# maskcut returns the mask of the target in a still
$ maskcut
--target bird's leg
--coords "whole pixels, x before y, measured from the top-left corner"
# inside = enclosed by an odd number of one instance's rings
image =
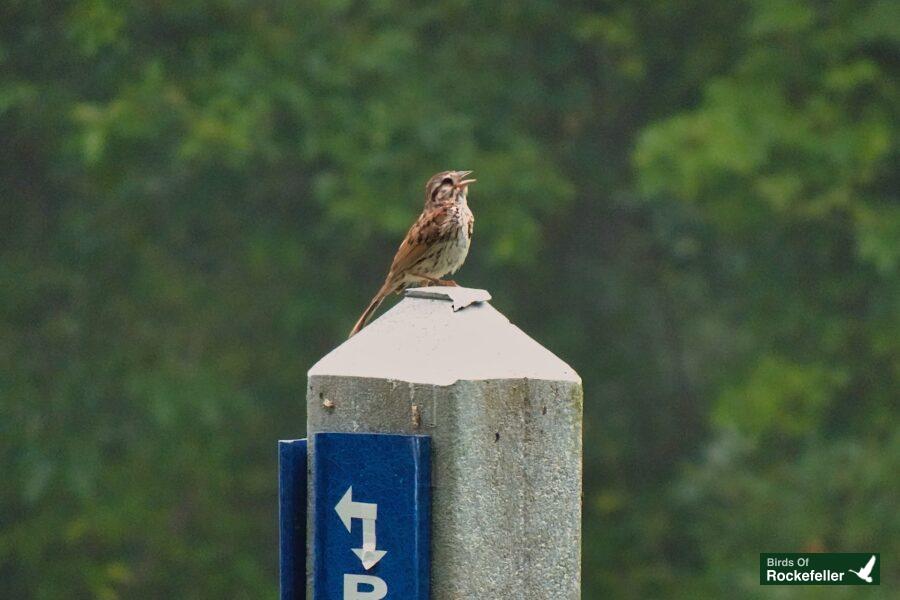
[[[418,277],[428,282],[432,285],[437,286],[443,286],[458,287],[458,285],[455,281],[451,280],[444,280],[437,278],[431,277],[420,273],[410,272],[409,274],[415,277]]]
[[[409,275],[420,278],[426,281],[432,285],[437,286],[456,285],[455,282],[449,282],[436,278],[422,274],[413,272],[409,272]]]

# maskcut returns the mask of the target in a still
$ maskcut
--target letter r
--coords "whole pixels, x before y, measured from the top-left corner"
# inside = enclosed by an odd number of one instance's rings
[[[387,595],[388,589],[386,583],[379,577],[367,575],[345,574],[344,577],[343,600],[379,600],[383,598]],[[373,589],[366,591],[359,590],[360,585],[369,585]]]

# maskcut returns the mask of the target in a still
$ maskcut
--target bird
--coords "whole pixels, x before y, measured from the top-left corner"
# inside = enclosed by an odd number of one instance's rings
[[[866,565],[858,571],[852,569],[848,569],[848,571],[854,573],[861,579],[871,584],[874,579],[870,576],[876,561],[876,556],[872,555]]]
[[[446,275],[455,273],[462,265],[467,257],[473,232],[474,217],[467,203],[468,186],[477,180],[467,178],[473,171],[443,171],[432,176],[425,185],[425,199],[423,211],[410,228],[398,249],[383,284],[357,321],[350,333],[350,338],[360,331],[368,322],[386,297],[392,293],[399,293],[408,287],[418,285],[456,286],[456,281],[440,279]]]

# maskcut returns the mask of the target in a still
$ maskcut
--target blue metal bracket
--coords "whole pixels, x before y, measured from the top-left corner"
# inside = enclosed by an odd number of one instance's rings
[[[280,540],[279,562],[280,572],[280,600],[306,600],[306,581],[307,493],[307,439],[279,441],[279,506]]]

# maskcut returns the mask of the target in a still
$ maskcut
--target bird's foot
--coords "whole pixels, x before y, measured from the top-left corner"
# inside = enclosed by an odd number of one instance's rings
[[[426,285],[437,286],[449,286],[458,287],[458,285],[455,281],[451,280],[444,280],[426,275],[414,272],[410,272],[411,276],[419,278],[423,280],[423,282],[427,282]]]

